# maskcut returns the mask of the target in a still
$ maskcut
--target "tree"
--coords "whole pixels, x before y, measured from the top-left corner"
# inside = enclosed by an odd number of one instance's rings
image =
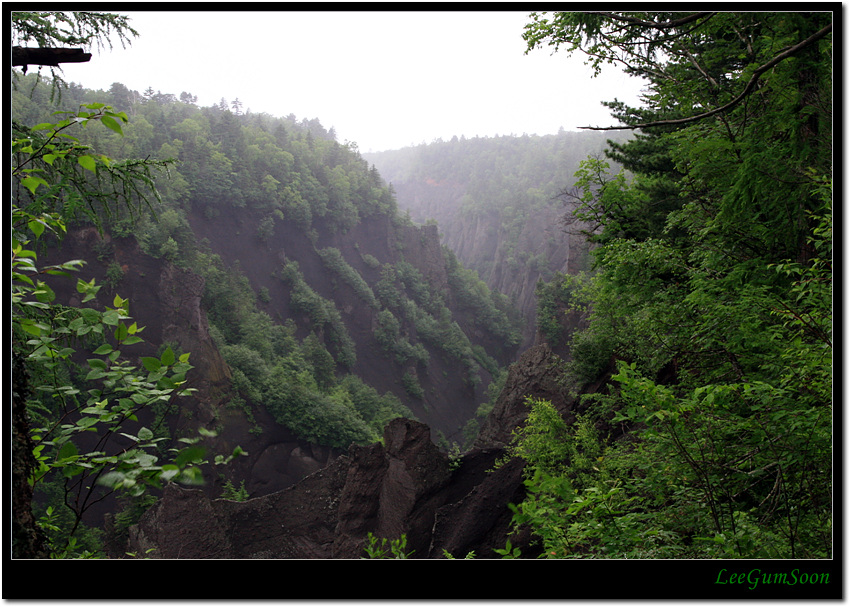
[[[43,276],[69,277],[83,266],[79,259],[49,266],[38,266],[38,248],[49,238],[61,238],[72,219],[84,219],[99,226],[118,203],[133,213],[159,199],[153,184],[153,173],[167,164],[159,161],[114,161],[81,144],[71,132],[97,123],[120,135],[127,116],[101,103],[85,104],[56,123],[43,123],[30,127],[14,123],[12,145],[12,344],[16,390],[13,398],[16,474],[14,557],[75,556],[91,554],[76,545],[76,538],[84,513],[106,493],[119,492],[140,495],[145,489],[174,479],[196,484],[200,479],[198,466],[204,451],[196,444],[180,449],[171,463],[159,462],[158,439],[149,427],[129,428],[139,411],[193,392],[185,385],[189,354],[177,357],[169,347],[158,357],[142,357],[142,369],[129,361],[124,349],[143,341],[141,328],[129,317],[129,302],[117,296],[103,311],[92,307],[69,308],[56,304],[53,290]],[[15,35],[23,40],[95,43],[116,29],[123,38],[129,30],[123,17],[94,13],[14,13],[13,20]],[[30,502],[33,488],[52,477],[60,481],[63,502],[72,515],[69,521],[50,508],[40,525],[33,525]],[[76,286],[84,305],[95,298],[100,287],[79,278]],[[87,357],[83,381],[73,381],[69,375],[69,362]],[[110,440],[121,434],[128,442],[117,450]],[[77,439],[90,433],[97,435],[82,448]]]
[[[594,225],[594,267],[590,280],[570,295],[574,306],[590,306],[590,327],[573,337],[571,368],[614,372],[608,395],[592,394],[584,400],[598,419],[630,431],[638,446],[612,442],[596,481],[594,499],[618,489],[617,501],[601,504],[623,513],[612,520],[624,534],[637,520],[668,538],[641,555],[671,555],[670,540],[690,556],[822,558],[831,556],[831,381],[832,62],[831,13],[592,13],[535,14],[525,33],[530,50],[545,45],[584,53],[597,72],[610,62],[647,81],[642,107],[632,108],[616,101],[609,104],[621,128],[639,130],[638,138],[612,145],[608,155],[629,171],[610,178],[601,159],[589,159],[577,174],[578,217]],[[600,370],[594,360],[602,343],[616,363]],[[648,468],[650,462],[666,462],[664,482]],[[554,487],[539,482],[531,490],[538,497]],[[656,510],[650,521],[643,516],[650,502]],[[635,555],[623,544],[621,554]]]

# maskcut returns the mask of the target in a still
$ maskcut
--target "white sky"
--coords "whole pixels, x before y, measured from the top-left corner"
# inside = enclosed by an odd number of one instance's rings
[[[262,12],[208,11],[123,11],[139,34],[126,50],[120,46],[95,54],[89,63],[64,65],[64,78],[92,89],[107,89],[115,81],[142,92],[148,88],[177,95],[184,91],[197,95],[201,107],[239,98],[245,111],[319,120],[325,128],[334,127],[339,142],[355,141],[362,152],[395,149],[440,138],[532,134],[544,135],[588,125],[605,126],[614,123],[601,101],[617,99],[636,104],[641,83],[610,68],[594,80],[582,56],[540,49],[524,55],[523,26],[529,21],[527,12],[505,11],[295,11]]]

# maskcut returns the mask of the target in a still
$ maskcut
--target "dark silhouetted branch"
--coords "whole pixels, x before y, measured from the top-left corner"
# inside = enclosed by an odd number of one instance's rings
[[[87,53],[79,48],[31,48],[14,46],[12,50],[12,66],[23,66],[25,72],[28,65],[42,65],[58,67],[62,63],[75,63],[88,62],[92,57],[91,53]]]

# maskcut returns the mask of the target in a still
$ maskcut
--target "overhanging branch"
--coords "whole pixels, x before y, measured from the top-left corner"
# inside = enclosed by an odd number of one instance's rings
[[[784,60],[821,39],[832,31],[832,23],[796,45],[785,50],[777,55],[772,59],[755,70],[743,91],[731,101],[721,106],[707,112],[686,118],[654,121],[641,124],[633,125],[602,127],[578,127],[584,130],[625,130],[640,129],[658,126],[674,126],[692,123],[730,110],[742,101],[750,94],[763,73],[769,70]]]
[[[14,46],[12,49],[12,66],[23,66],[25,72],[28,65],[43,65],[57,67],[62,63],[77,63],[88,62],[92,57],[91,53],[86,53],[80,48],[33,48]]]

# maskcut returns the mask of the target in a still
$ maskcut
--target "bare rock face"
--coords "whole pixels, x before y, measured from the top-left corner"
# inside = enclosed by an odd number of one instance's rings
[[[549,399],[557,410],[563,414],[567,414],[572,405],[572,400],[567,398],[563,389],[559,383],[561,358],[556,355],[546,343],[539,343],[523,353],[519,360],[509,368],[508,377],[504,388],[490,414],[483,424],[475,443],[475,447],[502,447],[510,443],[512,430],[525,421],[529,409],[524,402],[527,396]]]
[[[388,425],[384,437],[385,446],[380,444],[352,448],[351,452],[285,490],[243,502],[220,499],[211,500],[200,490],[184,489],[172,484],[167,487],[161,500],[147,512],[138,525],[131,529],[129,551],[157,558],[357,558],[364,555],[363,547],[368,533],[393,539],[406,533],[409,548],[421,554],[427,553],[435,512],[441,501],[438,495],[450,479],[448,457],[431,442],[429,428],[418,422],[399,418]]]
[[[163,496],[130,531],[129,552],[158,558],[281,559],[352,559],[364,557],[368,534],[392,540],[405,535],[412,558],[461,558],[474,551],[476,558],[498,558],[494,550],[504,548],[507,538],[530,559],[538,553],[527,530],[514,530],[509,505],[524,500],[523,461],[514,458],[503,462],[512,430],[527,417],[526,395],[547,398],[568,418],[573,405],[557,382],[559,358],[543,343],[528,350],[511,369],[504,391],[481,431],[476,447],[462,457],[457,467],[450,466],[449,458],[431,442],[429,426],[406,418],[395,419],[386,427],[382,443],[354,447],[288,488],[243,502],[209,498],[204,491],[168,486]],[[308,462],[304,449],[296,448],[288,456]]]
[[[509,537],[513,545],[521,548],[523,555],[533,558],[537,553],[526,530],[515,535],[512,523],[512,513],[506,505],[510,503],[517,504],[523,501],[525,494],[522,474],[524,463],[515,458],[501,464],[504,451],[500,449],[484,449],[474,451],[467,455],[455,475],[456,484],[453,488],[459,498],[449,499],[437,512],[432,533],[431,558],[441,558],[447,553],[454,558],[463,558],[471,552],[478,558],[498,558],[493,549],[504,548]]]

